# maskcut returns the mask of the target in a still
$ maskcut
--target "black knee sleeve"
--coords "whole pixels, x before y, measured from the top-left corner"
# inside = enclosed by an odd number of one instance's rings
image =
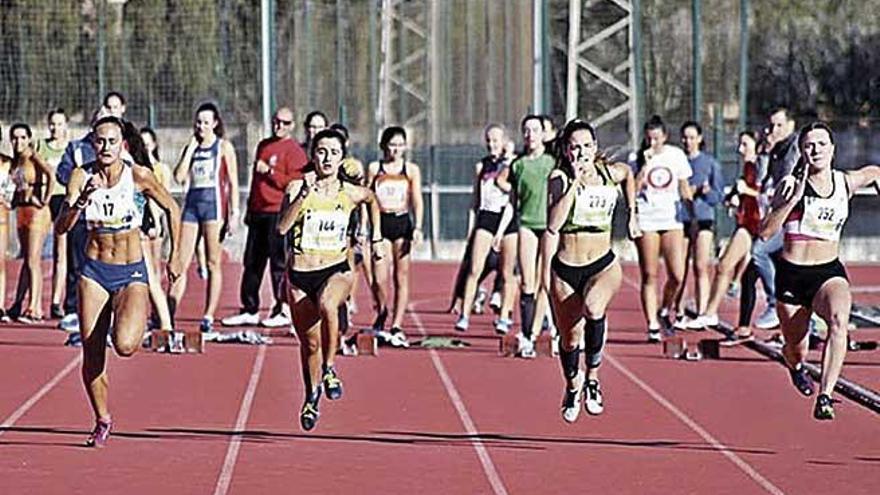
[[[523,335],[528,338],[531,338],[532,334],[532,328],[535,316],[535,295],[523,293],[520,298],[521,319],[522,331]]]
[[[559,352],[559,357],[563,372],[564,378],[569,381],[574,379],[577,375],[579,371],[579,365],[581,350],[578,348],[568,351],[560,347]]]
[[[338,319],[339,323],[338,327],[339,335],[345,335],[348,330],[349,326],[349,322],[348,307],[347,303],[344,303],[339,306],[338,311]]]
[[[606,317],[604,316],[598,319],[585,318],[585,361],[588,368],[596,368],[601,364],[602,356],[606,338]]]

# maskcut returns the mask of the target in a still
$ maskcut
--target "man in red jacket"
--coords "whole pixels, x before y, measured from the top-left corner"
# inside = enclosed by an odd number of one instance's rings
[[[250,192],[245,220],[248,230],[243,263],[244,269],[241,280],[240,297],[242,308],[240,314],[221,319],[223,326],[260,325],[268,327],[282,327],[290,324],[289,309],[285,303],[282,284],[285,273],[284,237],[277,235],[276,225],[279,217],[284,192],[290,181],[301,177],[308,160],[304,151],[292,136],[295,125],[293,112],[289,108],[283,107],[276,111],[272,119],[273,136],[263,140],[258,144],[253,167]],[[275,302],[268,318],[260,321],[259,312],[260,286],[268,260]]]

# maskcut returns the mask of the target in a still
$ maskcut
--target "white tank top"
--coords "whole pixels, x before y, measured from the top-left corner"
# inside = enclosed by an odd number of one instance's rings
[[[479,209],[485,211],[496,213],[501,213],[509,201],[509,194],[499,188],[496,184],[496,179],[502,170],[509,165],[503,160],[494,161],[487,157],[481,161],[482,165],[480,175],[480,202]]]
[[[808,181],[803,197],[787,217],[783,227],[785,239],[794,240],[814,240],[839,241],[842,229],[848,217],[849,209],[849,192],[844,171],[832,171],[832,193],[827,197],[822,197],[818,195]]]
[[[138,206],[138,196],[142,196],[136,189],[133,177],[132,165],[126,163],[117,184],[109,188],[100,188],[92,193],[85,209],[85,215],[88,229],[100,232],[121,232],[141,227],[142,210]]]

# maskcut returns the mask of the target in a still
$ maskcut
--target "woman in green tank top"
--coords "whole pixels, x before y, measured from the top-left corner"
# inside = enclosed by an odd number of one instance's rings
[[[500,173],[496,181],[501,190],[510,191],[511,196],[510,200],[519,223],[518,240],[518,254],[521,273],[520,297],[522,334],[518,334],[518,355],[527,358],[535,357],[534,342],[539,332],[549,305],[545,288],[538,275],[544,271],[541,265],[541,240],[546,228],[547,196],[547,179],[555,164],[553,158],[547,153],[544,143],[546,137],[541,117],[534,115],[528,115],[522,120],[521,127],[524,144],[524,153],[512,163],[511,167]]]
[[[566,386],[561,412],[564,420],[570,423],[578,418],[582,401],[587,412],[593,415],[601,414],[604,408],[598,373],[606,338],[606,309],[620,287],[622,276],[620,265],[611,249],[611,227],[618,196],[622,184],[628,213],[628,228],[630,239],[641,236],[634,213],[635,187],[631,168],[625,163],[608,163],[597,155],[598,145],[594,128],[584,121],[574,120],[566,125],[559,140],[560,148],[557,168],[550,175],[548,187],[549,199],[546,254],[555,253],[543,278],[549,280],[549,294],[560,335],[559,355]],[[584,353],[585,376],[579,363],[582,349]]]

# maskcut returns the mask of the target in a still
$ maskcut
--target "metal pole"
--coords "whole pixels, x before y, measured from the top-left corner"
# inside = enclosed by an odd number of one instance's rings
[[[157,114],[155,105],[151,97],[151,101],[148,105],[148,126],[155,130],[157,127]]]
[[[569,121],[577,116],[578,112],[578,97],[577,74],[578,70],[577,63],[578,54],[577,47],[580,36],[581,4],[581,0],[569,0],[569,26],[568,39],[567,62],[566,106],[566,121]]]
[[[105,68],[106,64],[105,29],[105,12],[106,4],[104,0],[99,0],[96,5],[97,23],[98,27],[96,31],[98,75],[98,98],[102,98],[106,93],[106,72]]]
[[[269,79],[270,87],[270,107],[273,111],[277,106],[277,46],[275,21],[276,17],[276,0],[269,0],[269,31],[270,75]]]
[[[644,75],[642,70],[641,29],[641,0],[632,0],[631,25],[632,58],[632,69],[634,81],[634,93],[631,98],[634,109],[633,114],[633,118],[630,126],[631,130],[631,144],[634,149],[637,145],[640,131],[644,117]]]
[[[544,61],[543,44],[542,39],[544,35],[543,30],[544,25],[541,17],[543,13],[541,6],[542,0],[533,0],[533,90],[532,113],[539,114],[543,112],[543,67]]]
[[[722,112],[721,105],[716,103],[713,107],[713,154],[715,159],[720,162],[722,158],[723,124]]]
[[[336,68],[335,72],[336,86],[336,105],[340,112],[340,122],[345,122],[341,119],[345,100],[344,95],[347,79],[345,75],[344,47],[343,43],[345,31],[342,0],[336,0],[335,7],[336,31],[335,56],[335,62]]]
[[[305,83],[307,112],[314,110],[313,101],[313,82],[314,80],[312,68],[312,44],[310,14],[310,0],[304,0],[303,13],[303,29],[304,51],[304,65]]]
[[[270,80],[271,76],[270,69],[270,30],[269,26],[270,20],[270,0],[261,0],[261,60],[262,92],[262,122],[264,135],[269,135],[271,131],[271,84]]]
[[[701,19],[701,12],[702,0],[692,0],[692,66],[693,98],[692,119],[698,123],[701,118],[701,113],[703,102],[702,85],[702,42]]]
[[[745,129],[748,113],[748,99],[749,41],[749,12],[750,4],[749,0],[740,0],[740,76],[739,99],[739,130]]]
[[[548,114],[551,112],[551,62],[550,58],[551,52],[549,44],[549,29],[548,0],[541,0],[541,8],[542,12],[541,16],[542,28],[541,47],[542,55],[542,112]]]
[[[429,38],[428,42],[429,64],[430,77],[431,77],[428,115],[429,143],[432,147],[437,143],[441,123],[440,118],[440,77],[439,68],[441,65],[440,60],[438,35],[440,35],[440,4],[438,0],[430,0],[430,23]]]
[[[378,115],[378,79],[379,75],[378,68],[378,46],[376,42],[376,33],[378,29],[377,14],[377,0],[368,0],[369,35],[368,42],[369,62],[370,76],[369,87],[370,109],[374,115]],[[368,142],[373,143],[378,134],[377,130],[376,119],[369,119],[369,135]]]

